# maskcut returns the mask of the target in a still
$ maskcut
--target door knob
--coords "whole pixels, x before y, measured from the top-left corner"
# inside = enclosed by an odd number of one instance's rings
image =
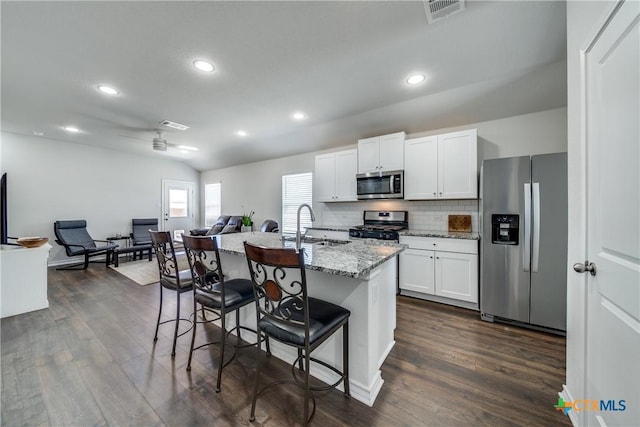
[[[588,271],[592,276],[596,276],[596,266],[594,263],[590,262],[588,260],[583,263],[577,263],[573,265],[574,272],[575,271],[579,273],[583,273]]]

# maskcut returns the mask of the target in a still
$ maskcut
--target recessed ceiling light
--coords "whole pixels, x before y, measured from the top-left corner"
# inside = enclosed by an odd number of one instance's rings
[[[110,95],[118,95],[119,93],[120,92],[116,89],[112,87],[104,85],[98,85],[97,88],[99,91],[105,94]]]
[[[64,126],[63,129],[68,132],[75,133],[79,132],[80,131],[77,127],[73,126]]]
[[[180,145],[176,147],[182,150],[191,151],[199,151],[199,149],[195,147],[183,145]]]
[[[244,137],[248,135],[249,134],[245,131],[243,130],[239,130],[236,132],[236,136],[237,135],[241,137]]]
[[[417,85],[421,83],[425,80],[425,75],[421,74],[413,74],[406,79],[406,83],[409,85]]]
[[[297,120],[302,120],[306,118],[306,115],[304,113],[300,112],[296,112],[292,114],[292,117]]]
[[[205,72],[212,72],[215,68],[215,66],[210,62],[205,60],[199,59],[193,62],[194,67],[199,70]]]

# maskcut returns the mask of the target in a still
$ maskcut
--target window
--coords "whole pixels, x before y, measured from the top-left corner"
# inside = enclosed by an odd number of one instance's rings
[[[283,233],[296,233],[297,210],[300,205],[306,203],[311,205],[312,201],[312,173],[299,173],[301,174],[282,175],[282,225],[281,229]],[[308,210],[302,210],[300,225],[302,230],[312,225]]]
[[[169,189],[169,216],[172,218],[182,218],[188,216],[188,209],[187,205],[188,197],[188,191],[180,189]]]
[[[210,184],[205,184],[205,193],[204,197],[205,207],[205,226],[211,226],[215,221],[221,214],[221,183],[214,183]]]

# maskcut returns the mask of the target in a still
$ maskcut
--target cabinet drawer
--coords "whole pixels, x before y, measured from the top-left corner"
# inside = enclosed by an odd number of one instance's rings
[[[463,253],[474,254],[478,254],[478,240],[443,238],[425,237],[411,236],[400,236],[399,243],[408,245],[411,249],[419,249],[432,250]]]

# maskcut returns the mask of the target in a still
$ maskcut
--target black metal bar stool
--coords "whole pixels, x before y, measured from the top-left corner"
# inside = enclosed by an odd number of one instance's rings
[[[254,302],[254,295],[252,281],[248,279],[237,279],[225,280],[221,265],[216,236],[207,236],[195,237],[183,235],[183,242],[189,263],[193,281],[194,301],[194,324],[187,368],[190,371],[193,351],[212,344],[220,343],[220,352],[217,377],[216,392],[220,392],[222,369],[232,361],[235,356],[235,348],[254,346],[254,344],[232,344],[234,352],[231,358],[225,363],[224,359],[226,338],[235,330],[239,341],[241,337],[241,328],[255,333],[256,331],[240,325],[240,308]],[[211,341],[194,348],[196,336],[197,324],[209,323],[220,319],[222,329],[219,341]],[[236,326],[228,331],[226,329],[226,315],[234,310],[236,315]],[[199,304],[203,315],[203,321],[197,321],[196,314],[198,310]],[[211,320],[206,318],[205,312],[216,314]]]
[[[175,326],[173,344],[171,356],[175,358],[175,353],[177,338],[188,332],[190,328],[179,334],[178,333],[180,321],[187,321],[191,323],[191,327],[193,327],[191,320],[180,318],[180,298],[181,294],[192,289],[192,279],[190,269],[179,270],[173,243],[170,232],[166,231],[157,231],[149,230],[153,247],[157,260],[159,269],[160,299],[160,304],[154,339],[156,342],[158,338],[158,332],[160,324],[171,322],[175,322]],[[176,292],[177,298],[176,318],[160,322],[163,305],[163,289],[166,288]]]
[[[271,387],[287,382],[296,384],[304,389],[304,413],[303,424],[309,424],[315,413],[315,399],[311,391],[332,389],[343,383],[345,396],[349,397],[348,354],[348,324],[350,311],[342,307],[319,299],[308,297],[304,261],[304,250],[257,247],[245,241],[244,245],[255,294],[258,336],[258,348],[260,348],[260,337],[263,335],[296,348],[299,356],[292,365],[293,381],[276,381],[266,385],[259,390],[260,371],[259,354],[257,360],[257,365],[250,419],[254,422],[257,398]],[[343,335],[343,372],[329,364],[311,357],[311,353],[341,327]],[[322,364],[340,376],[334,384],[321,387],[309,387],[310,361]],[[303,372],[303,378],[299,378],[296,372],[296,364]],[[313,409],[309,415],[309,399],[313,402]]]

